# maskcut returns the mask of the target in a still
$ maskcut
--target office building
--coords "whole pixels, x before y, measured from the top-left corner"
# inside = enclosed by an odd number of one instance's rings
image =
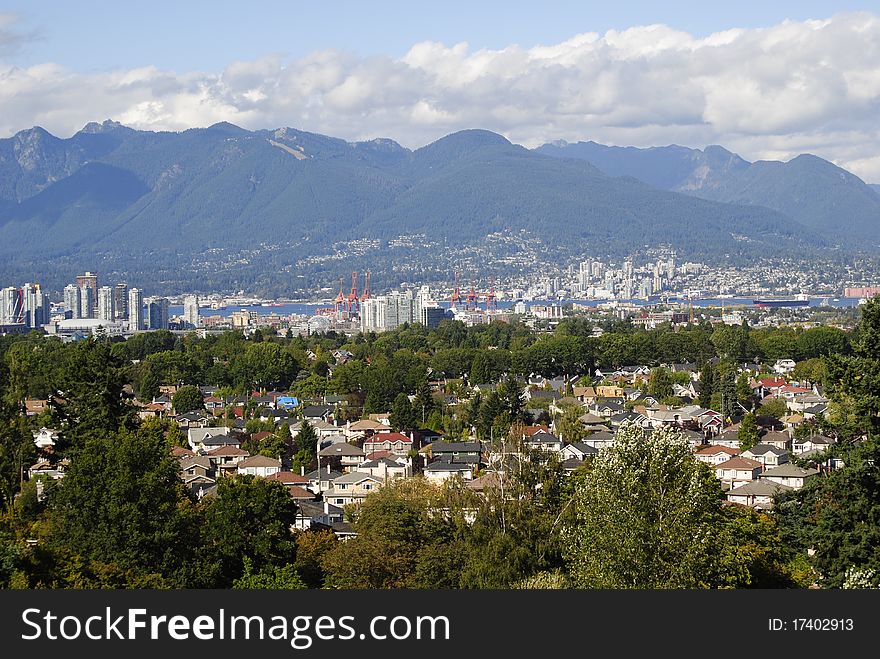
[[[89,301],[88,313],[81,312],[81,318],[95,318],[97,313],[97,292],[98,288],[97,279],[97,274],[87,271],[85,274],[77,276],[75,281],[77,286],[83,291],[83,298],[86,298],[85,289],[91,289]]]
[[[22,311],[23,321],[26,326],[30,328],[38,328],[49,322],[50,307],[48,298],[43,292],[39,284],[25,283],[21,289]]]
[[[169,325],[169,302],[167,298],[150,298],[146,305],[147,312],[146,319],[146,324],[148,328],[153,330],[160,329],[168,329]]]
[[[127,306],[128,312],[129,332],[138,332],[144,329],[144,303],[142,291],[137,288],[131,288],[128,293],[128,302]]]
[[[124,283],[117,283],[114,289],[115,319],[120,321],[128,319],[128,312],[127,308],[128,298],[128,286]]]
[[[22,290],[16,287],[8,287],[0,290],[0,324],[7,325],[23,323],[23,313]]]

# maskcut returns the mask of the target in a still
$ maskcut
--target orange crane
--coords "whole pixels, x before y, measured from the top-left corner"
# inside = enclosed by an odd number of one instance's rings
[[[349,313],[356,312],[359,310],[359,300],[357,292],[357,286],[358,272],[352,272],[352,283],[350,292],[347,299],[347,304]]]
[[[364,291],[360,299],[364,301],[371,298],[371,292],[370,288],[371,284],[371,272],[367,271],[365,274]]]

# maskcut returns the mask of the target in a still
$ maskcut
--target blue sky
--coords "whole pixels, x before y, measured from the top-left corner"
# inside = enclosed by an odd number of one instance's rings
[[[382,54],[401,56],[415,43],[430,40],[453,44],[465,41],[474,49],[500,49],[515,43],[524,47],[557,43],[579,33],[621,30],[637,25],[659,23],[700,36],[735,27],[751,28],[775,25],[785,19],[825,18],[841,10],[879,10],[880,2],[833,2],[813,0],[743,0],[723,3],[689,0],[522,1],[514,0],[424,2],[391,0],[266,1],[190,0],[135,2],[115,0],[6,0],[0,12],[20,16],[19,30],[33,35],[10,60],[22,67],[52,60],[84,72],[151,65],[175,71],[216,70],[235,60],[254,59],[271,53],[294,58],[319,49],[344,49],[363,56]]]
[[[526,2],[419,2],[328,0],[322,2],[214,1],[7,0],[0,8],[0,139],[37,124],[64,138],[91,122],[112,119],[143,130],[181,130],[226,120],[249,129],[291,127],[353,140],[388,137],[414,149],[462,128],[487,128],[529,148],[552,140],[587,141],[644,147],[677,144],[698,148],[718,143],[750,160],[784,160],[810,152],[849,169],[869,182],[880,182],[880,2],[844,2],[747,0],[736,3],[680,1]]]

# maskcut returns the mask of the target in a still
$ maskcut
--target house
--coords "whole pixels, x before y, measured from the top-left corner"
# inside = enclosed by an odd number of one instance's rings
[[[307,489],[317,494],[330,490],[332,486],[332,482],[337,478],[342,477],[344,473],[331,469],[328,465],[304,475],[308,480]]]
[[[737,430],[727,430],[716,436],[710,438],[709,440],[711,444],[739,449],[740,443]]]
[[[562,398],[562,394],[560,392],[553,390],[541,390],[525,389],[525,399],[531,401],[545,401],[550,402],[557,401]]]
[[[237,463],[237,473],[241,475],[252,475],[262,477],[266,477],[281,471],[281,462],[276,459],[261,455],[257,455],[246,458]]]
[[[761,399],[773,394],[781,387],[785,386],[787,383],[785,379],[781,377],[776,377],[772,378],[762,378],[750,380],[750,386],[754,395]]]
[[[823,435],[812,435],[812,436],[799,439],[792,439],[792,450],[795,455],[799,455],[808,451],[823,451],[829,448],[836,443],[834,439]]]
[[[232,434],[228,435],[224,434],[214,435],[215,436],[208,435],[201,441],[199,452],[204,454],[220,446],[231,446],[240,447],[241,442],[237,434]]]
[[[310,405],[303,408],[301,412],[303,418],[311,422],[319,419],[326,422],[331,418],[334,410],[334,406],[328,405]]]
[[[356,466],[353,470],[359,472],[368,474],[377,478],[384,482],[397,478],[406,478],[412,476],[412,469],[408,461],[400,457],[396,460],[386,457],[382,457],[374,460],[365,461]]]
[[[342,467],[343,471],[348,471],[357,466],[362,462],[365,456],[364,450],[352,444],[345,442],[330,443],[330,445],[318,452],[319,465],[334,464],[338,464]]]
[[[583,404],[588,406],[595,402],[597,398],[597,394],[594,387],[590,386],[575,386],[573,389],[573,397],[580,401]]]
[[[281,483],[287,487],[295,487],[306,488],[309,484],[309,480],[306,476],[288,471],[279,471],[266,477],[266,481],[276,481]]]
[[[324,500],[336,506],[342,506],[360,503],[371,493],[381,487],[383,481],[367,473],[354,471],[347,474],[342,475],[332,481],[330,489],[323,493]]]
[[[815,477],[819,473],[818,470],[811,468],[806,469],[790,463],[786,463],[779,466],[773,467],[761,473],[760,479],[769,481],[795,489],[801,488],[809,478]]]
[[[795,360],[789,359],[778,359],[773,366],[773,371],[781,375],[785,375],[791,372],[795,368],[796,364]]]
[[[342,431],[347,437],[351,437],[359,435],[365,435],[369,436],[376,433],[383,432],[390,432],[392,429],[390,425],[369,419],[364,419],[354,422],[348,422]]]
[[[219,446],[207,452],[205,455],[211,462],[214,467],[222,473],[236,473],[238,464],[243,460],[251,456],[249,453],[237,446],[227,445]]]
[[[45,460],[41,460],[32,465],[28,469],[28,478],[33,479],[39,476],[50,478],[54,480],[59,480],[64,477],[65,472],[69,464],[69,460],[64,459],[55,463]]]
[[[665,410],[660,409],[656,410],[649,409],[647,412],[647,417],[650,423],[653,428],[666,427],[682,427],[683,425],[692,421],[692,417],[688,414],[680,410],[673,409]]]
[[[276,399],[276,408],[283,409],[289,411],[299,406],[300,402],[297,397],[291,396],[281,396]]]
[[[598,454],[598,449],[582,442],[574,442],[564,445],[561,451],[561,458],[565,461],[573,459],[583,462],[586,457]]]
[[[413,439],[401,433],[397,432],[382,432],[369,437],[364,441],[363,450],[366,455],[375,451],[386,450],[396,455],[407,455],[413,447]]]
[[[760,437],[760,443],[769,445],[785,451],[789,450],[791,447],[791,437],[787,432],[771,430],[767,432]]]
[[[183,479],[185,480],[190,477],[197,476],[203,476],[212,477],[214,474],[214,466],[208,457],[202,456],[197,456],[193,457],[184,457],[180,459],[180,465]]]
[[[215,479],[207,476],[199,475],[184,477],[184,486],[190,494],[198,500],[200,500],[206,496],[216,494],[217,487]]]
[[[316,496],[315,494],[299,485],[287,485],[286,489],[290,497],[299,503],[307,501],[314,501]]]
[[[761,479],[745,483],[729,490],[726,494],[727,501],[763,510],[767,510],[773,508],[773,500],[776,494],[790,490],[791,488],[772,481]]]
[[[196,453],[188,449],[181,446],[173,446],[171,449],[171,455],[178,458],[185,457],[195,457]]]
[[[715,466],[716,477],[722,482],[722,485],[727,485],[730,489],[734,489],[739,485],[757,479],[763,470],[763,465],[758,461],[743,457],[739,456],[729,459]]]
[[[49,410],[49,400],[28,398],[24,400],[26,416],[35,416],[43,413]]]
[[[475,441],[467,442],[457,442],[435,441],[429,445],[428,450],[433,458],[444,459],[449,462],[457,462],[466,461],[459,458],[468,457],[474,459],[479,463],[482,450],[480,442]],[[468,463],[474,460],[467,460]]]
[[[176,416],[175,420],[181,429],[187,429],[191,427],[196,428],[208,427],[209,420],[205,412],[192,411]]]
[[[58,432],[54,430],[42,427],[39,432],[34,433],[34,442],[38,450],[42,450],[49,449],[54,447],[59,438]]]
[[[563,460],[561,465],[564,471],[566,476],[569,476],[578,470],[584,467],[584,461],[573,457]]]
[[[711,444],[697,449],[694,453],[695,458],[699,461],[707,464],[711,466],[716,466],[740,454],[739,449],[721,445],[713,445]]]
[[[200,428],[190,427],[187,431],[188,443],[193,451],[199,451],[206,450],[205,440],[210,438],[222,436],[228,436],[229,429],[224,427],[206,427]],[[230,437],[229,445],[239,445],[240,441],[236,440],[233,442]],[[214,443],[211,448],[221,445],[227,445],[227,443]]]
[[[600,431],[591,434],[582,439],[580,443],[598,450],[604,448],[614,446],[615,438],[611,432]]]
[[[563,446],[563,442],[559,437],[547,432],[538,432],[525,440],[525,444],[529,449],[561,453]]]
[[[437,484],[445,482],[447,480],[458,477],[465,481],[469,481],[473,480],[474,474],[474,467],[470,464],[442,461],[434,461],[426,466],[423,471],[425,478],[430,482]]]
[[[765,468],[774,467],[789,462],[789,455],[788,451],[769,444],[760,443],[747,450],[742,452],[741,456],[760,462]]]
[[[325,527],[330,527],[332,524],[343,521],[344,513],[343,509],[333,505],[326,501],[317,502],[311,501],[297,501],[297,513],[294,527],[300,530],[310,530],[314,528]]]

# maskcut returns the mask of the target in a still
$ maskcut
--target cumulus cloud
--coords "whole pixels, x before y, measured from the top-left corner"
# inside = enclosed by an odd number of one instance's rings
[[[664,25],[636,26],[626,30],[578,34],[561,43],[525,48],[514,45],[499,50],[473,49],[465,43],[418,42],[402,57],[357,57],[340,50],[319,51],[294,61],[272,56],[229,64],[223,71],[176,73],[150,68],[85,75],[53,63],[23,69],[0,66],[0,134],[8,135],[35,124],[61,135],[70,135],[88,122],[109,117],[138,128],[178,130],[225,120],[250,128],[294,127],[354,140],[388,136],[413,148],[463,128],[487,128],[529,148],[553,140],[593,140],[609,144],[647,146],[675,143],[697,147],[719,143],[749,159],[788,159],[804,151],[818,154],[871,181],[880,182],[880,129],[878,125],[880,90],[880,17],[863,12],[838,14],[824,20],[792,21],[761,29],[731,29],[700,38]],[[0,49],[8,32],[0,15]]]

